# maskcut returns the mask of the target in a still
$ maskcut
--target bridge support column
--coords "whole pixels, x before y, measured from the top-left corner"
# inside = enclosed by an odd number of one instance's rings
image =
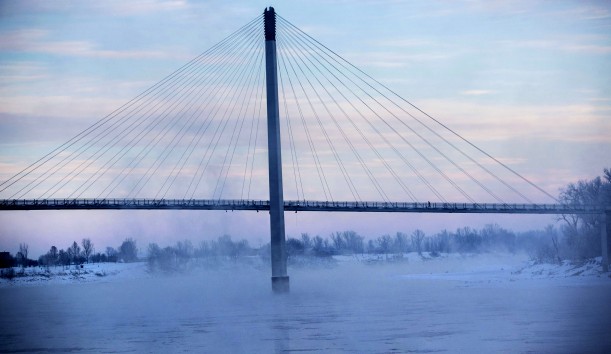
[[[284,293],[289,291],[289,278],[287,274],[287,262],[285,246],[285,231],[282,174],[278,95],[276,46],[275,30],[276,20],[274,8],[270,7],[264,11],[266,71],[267,115],[268,139],[269,187],[270,197],[270,220],[271,242],[272,288],[275,293]]]
[[[601,221],[600,223],[601,227],[601,231],[602,265],[602,272],[609,272],[609,267],[608,244],[608,227],[607,229],[608,224],[611,220],[611,212],[608,211],[601,214]]]

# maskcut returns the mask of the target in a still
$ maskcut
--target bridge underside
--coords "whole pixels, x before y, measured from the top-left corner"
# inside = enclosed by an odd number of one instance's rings
[[[373,202],[321,201],[284,201],[284,211],[362,212],[390,212],[413,213],[492,213],[515,214],[600,214],[605,212],[599,208],[587,206],[577,207],[558,204],[504,204],[482,203],[457,203]],[[42,200],[32,199],[21,199],[17,200],[0,200],[0,210],[90,210],[94,209],[107,210],[230,210],[270,211],[270,201],[256,200],[220,200],[198,199],[185,200],[173,199],[163,200],[147,199],[46,199]]]

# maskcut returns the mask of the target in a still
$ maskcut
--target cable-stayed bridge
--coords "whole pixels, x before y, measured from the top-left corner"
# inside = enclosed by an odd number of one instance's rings
[[[270,212],[272,243],[272,275],[279,287],[288,286],[284,248],[284,211],[404,212],[435,213],[602,214],[610,212],[591,205],[562,205],[535,182],[544,176],[523,176],[502,159],[493,156],[450,127],[422,110],[274,12],[271,8],[154,85],[0,184],[0,210],[148,209],[251,210]],[[606,243],[605,227],[600,235]]]

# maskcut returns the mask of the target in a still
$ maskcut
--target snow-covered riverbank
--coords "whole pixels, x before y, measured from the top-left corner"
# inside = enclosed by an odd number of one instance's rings
[[[520,279],[542,279],[575,277],[584,278],[602,278],[611,276],[601,272],[601,257],[583,262],[564,261],[560,264],[538,264],[521,255],[501,254],[444,254],[433,256],[426,252],[422,254],[412,253],[401,255],[361,255],[335,256],[327,260],[306,257],[295,260],[290,268],[299,269],[307,269],[312,268],[317,270],[355,265],[366,265],[382,271],[394,271],[400,276],[407,279],[434,279],[487,281],[514,281]],[[77,266],[33,267],[22,269],[17,267],[12,270],[15,275],[12,279],[0,278],[0,287],[27,286],[91,282],[105,282],[123,279],[137,279],[160,275],[150,270],[145,261],[134,263],[107,263],[85,264]],[[246,262],[222,262],[214,266],[213,271],[236,271],[249,266],[265,270],[266,264],[262,259]],[[212,271],[209,267],[194,262],[184,272],[188,273]]]

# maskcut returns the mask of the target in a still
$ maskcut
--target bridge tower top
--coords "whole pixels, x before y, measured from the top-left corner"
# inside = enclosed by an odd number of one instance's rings
[[[266,41],[271,40],[276,41],[276,16],[275,11],[273,7],[265,8],[264,15],[264,21],[265,39]]]

